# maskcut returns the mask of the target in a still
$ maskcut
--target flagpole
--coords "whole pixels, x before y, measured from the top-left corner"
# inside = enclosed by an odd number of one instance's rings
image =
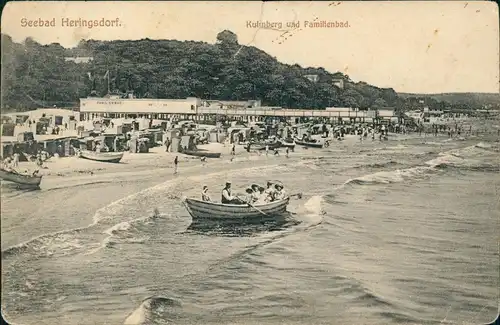
[[[110,82],[109,69],[107,72],[107,77],[108,81],[107,79],[108,83],[108,96],[110,93]]]

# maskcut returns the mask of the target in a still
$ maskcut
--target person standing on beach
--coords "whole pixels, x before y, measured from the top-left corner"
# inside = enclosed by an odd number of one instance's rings
[[[178,168],[178,156],[176,156],[174,160],[174,174],[177,174]]]
[[[266,156],[268,156],[269,150],[269,145],[266,144],[265,148],[265,152]]]
[[[235,156],[235,143],[233,142],[231,150],[231,155],[234,156]]]
[[[17,152],[16,151],[13,155],[13,159],[12,166],[13,168],[17,168],[19,165],[19,158],[20,154]]]
[[[289,159],[289,149],[287,146],[286,151],[285,155],[287,159],[288,157]]]
[[[170,145],[170,140],[168,137],[165,141],[166,151],[167,152],[169,151]]]

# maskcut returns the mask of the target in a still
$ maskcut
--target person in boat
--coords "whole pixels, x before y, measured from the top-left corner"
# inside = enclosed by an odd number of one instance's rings
[[[253,203],[258,205],[267,203],[266,198],[267,197],[265,194],[265,188],[260,186],[258,187],[258,191],[256,195],[257,199],[257,200]]]
[[[208,186],[204,185],[206,186],[203,186],[202,195],[201,193],[202,201],[208,202],[211,202],[211,199],[208,193]]]
[[[100,153],[102,149],[101,142],[96,142],[95,148],[95,152],[96,152]]]
[[[276,190],[274,194],[274,201],[282,200],[286,198],[287,196],[286,192],[284,189],[283,185],[279,184],[276,184],[275,189],[276,187]]]
[[[254,202],[254,195],[253,197],[254,192],[252,188],[248,188],[245,190],[246,194],[245,203],[249,204],[253,204]]]
[[[12,161],[11,157],[6,157],[2,162],[2,169],[6,171],[13,172],[14,172],[12,165]]]
[[[274,200],[275,189],[272,182],[268,181],[267,183],[267,187],[265,191],[264,192],[265,201],[268,202],[270,202]]]
[[[44,152],[40,151],[37,155],[36,157],[36,161],[37,167],[38,165],[41,169],[43,167],[44,159]]]
[[[251,186],[252,192],[252,203],[258,202],[261,197],[261,193],[260,188],[261,188],[260,186],[256,184],[252,184]]]
[[[222,190],[221,201],[222,204],[241,204],[243,203],[242,200],[241,200],[236,197],[232,196],[231,191],[231,182],[226,182],[224,189]]]

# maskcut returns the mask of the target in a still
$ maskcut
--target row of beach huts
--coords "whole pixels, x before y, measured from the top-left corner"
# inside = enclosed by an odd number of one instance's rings
[[[116,119],[102,118],[93,120],[78,121],[75,112],[61,109],[36,110],[25,114],[3,115],[0,127],[1,134],[2,158],[11,156],[15,153],[21,153],[21,162],[23,158],[23,152],[34,156],[37,152],[44,151],[52,156],[57,155],[61,157],[76,155],[75,149],[94,150],[97,142],[111,152],[128,151],[136,153],[148,152],[150,148],[168,143],[168,151],[179,152],[186,150],[195,150],[197,144],[212,142],[243,142],[250,136],[257,137],[260,133],[265,137],[283,132],[283,128],[257,123],[251,127],[240,125],[235,121],[225,125],[200,125],[191,120],[180,121],[174,117],[169,120],[156,120],[144,118],[120,118]],[[279,134],[284,137],[288,135]]]

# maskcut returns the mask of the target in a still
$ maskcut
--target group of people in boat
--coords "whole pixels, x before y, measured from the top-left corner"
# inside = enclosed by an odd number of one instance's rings
[[[245,190],[246,194],[243,198],[232,194],[231,182],[227,181],[222,191],[221,196],[221,204],[247,204],[251,205],[256,204],[262,204],[285,199],[287,195],[283,185],[279,183],[274,183],[268,180],[266,188],[263,187],[257,184],[253,184]],[[208,187],[204,185],[201,197],[203,201],[209,202],[213,202],[208,193]]]

